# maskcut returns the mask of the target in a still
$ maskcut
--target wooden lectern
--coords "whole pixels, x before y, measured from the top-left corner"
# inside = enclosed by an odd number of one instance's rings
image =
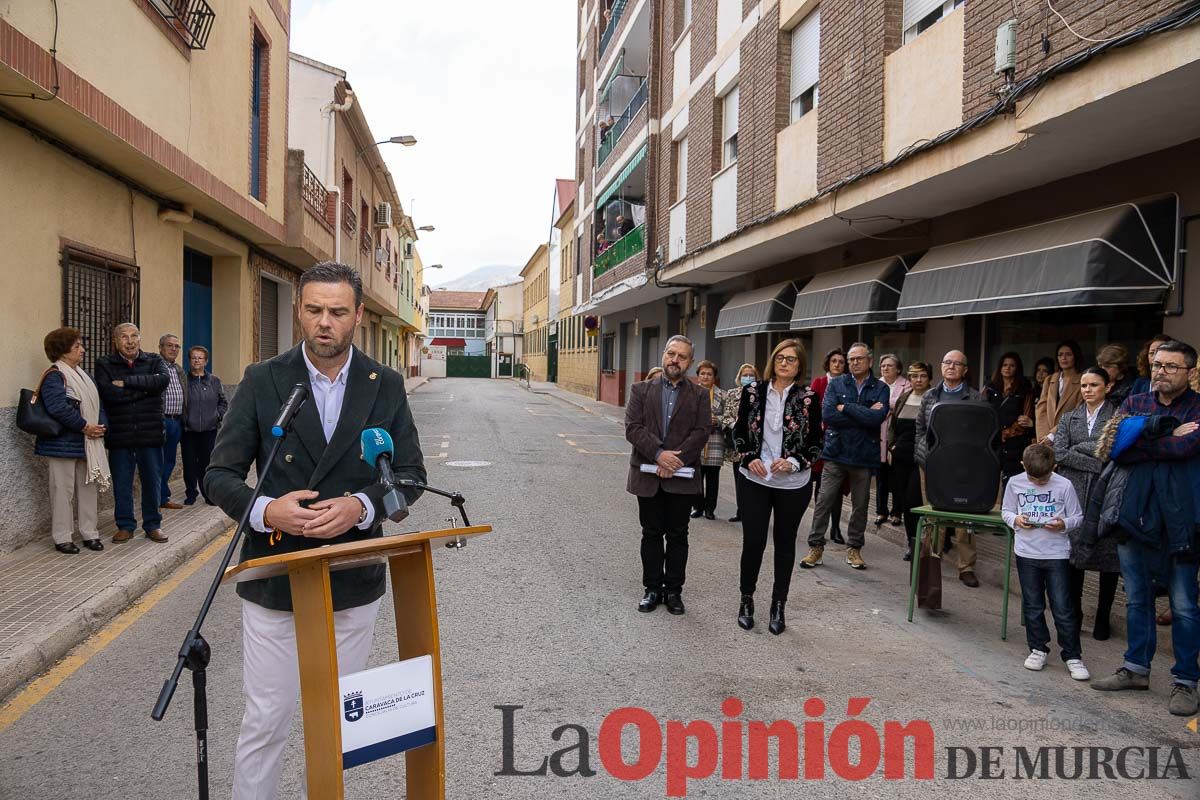
[[[294,611],[301,692],[308,794],[313,800],[340,799],[344,798],[339,680],[329,571],[388,561],[394,603],[399,659],[403,660],[428,654],[432,657],[436,739],[432,744],[406,751],[406,796],[415,800],[443,800],[445,796],[445,746],[439,640],[432,556],[433,548],[492,531],[485,525],[397,535],[259,558],[228,568],[222,581],[239,582],[288,574]]]

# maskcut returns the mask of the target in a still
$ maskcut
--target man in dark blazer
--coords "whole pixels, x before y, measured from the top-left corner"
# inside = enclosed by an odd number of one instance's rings
[[[304,342],[278,357],[247,368],[220,429],[205,480],[206,493],[233,519],[241,518],[253,491],[245,480],[251,464],[263,465],[272,444],[271,427],[281,405],[298,382],[311,390],[263,483],[263,495],[253,506],[240,560],[378,537],[385,515],[376,468],[360,458],[360,433],[373,426],[388,430],[395,444],[393,464],[396,477],[424,481],[426,476],[417,433],[407,402],[402,377],[351,346],[364,310],[361,278],[351,267],[326,261],[307,270],[300,279],[297,311]],[[235,757],[233,798],[274,796],[300,687],[289,581],[285,576],[237,584],[242,601],[245,711]],[[362,670],[370,653],[375,621],[385,587],[384,566],[370,566],[333,572],[330,577],[340,673]],[[418,499],[419,490],[403,489],[409,504]]]
[[[633,446],[626,490],[638,497],[640,522],[642,526],[641,555],[645,594],[639,605],[639,612],[651,612],[663,601],[671,614],[683,614],[685,610],[681,598],[687,561],[689,512],[694,498],[701,490],[700,468],[702,451],[710,432],[711,416],[708,393],[685,377],[695,352],[690,340],[677,334],[667,341],[662,360],[663,374],[651,381],[635,383],[631,389],[625,416],[626,438]],[[681,467],[691,467],[694,471],[692,478],[674,477]],[[654,465],[654,472],[642,472],[642,465]]]

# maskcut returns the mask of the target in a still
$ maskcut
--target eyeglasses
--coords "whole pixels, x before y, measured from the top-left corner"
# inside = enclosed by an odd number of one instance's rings
[[[1187,369],[1186,365],[1172,363],[1168,364],[1159,362],[1154,362],[1149,365],[1152,372],[1161,372],[1168,375],[1175,375],[1181,370]]]
[[[946,359],[941,362],[943,366],[950,367],[964,368],[967,366],[965,362]]]
[[[780,364],[787,364],[789,365],[797,363],[799,359],[797,357],[783,354],[777,354],[774,358],[775,363]]]
[[[860,362],[868,360],[870,358],[867,356],[855,356],[853,357],[848,357],[848,362]]]

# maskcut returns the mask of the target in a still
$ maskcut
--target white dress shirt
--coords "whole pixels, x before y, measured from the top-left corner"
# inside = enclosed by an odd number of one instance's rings
[[[307,355],[306,346],[302,344],[302,353],[311,384],[311,400],[318,413],[325,438],[328,444],[336,428],[341,412],[345,394],[348,372],[354,349],[350,348],[347,359],[335,379],[331,380],[316,368]],[[257,531],[267,533],[274,530],[265,526],[264,519],[266,507],[276,498],[263,496],[256,501],[250,516],[250,524]],[[358,499],[366,509],[366,518],[355,527],[367,531],[372,526],[375,511],[373,504],[364,493],[351,495]]]

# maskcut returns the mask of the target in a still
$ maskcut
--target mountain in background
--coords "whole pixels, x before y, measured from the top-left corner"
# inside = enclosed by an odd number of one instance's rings
[[[427,270],[425,274],[426,281],[432,288],[462,291],[484,291],[489,288],[509,284],[520,279],[520,268],[508,265],[487,265],[475,269],[468,273],[445,283],[438,282],[435,275]]]

